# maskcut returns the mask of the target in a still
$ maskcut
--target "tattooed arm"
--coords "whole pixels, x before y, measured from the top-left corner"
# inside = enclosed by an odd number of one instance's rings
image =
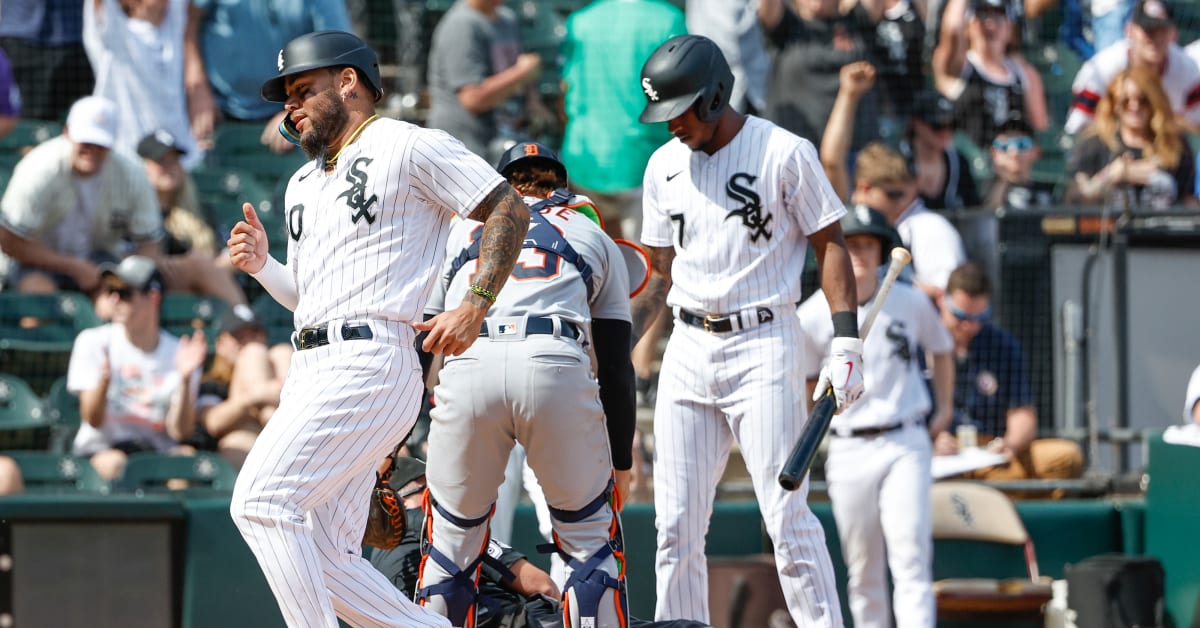
[[[646,287],[631,303],[631,311],[633,326],[633,336],[635,340],[640,338],[646,327],[654,321],[660,310],[665,304],[667,294],[672,284],[671,277],[671,269],[675,254],[674,247],[654,247],[646,246],[651,259],[652,273]]]
[[[480,244],[480,255],[473,283],[484,291],[498,294],[512,271],[528,231],[530,217],[529,210],[514,189],[508,183],[501,183],[471,212],[471,218],[484,223]],[[461,355],[478,338],[480,327],[492,302],[478,294],[468,291],[462,303],[458,308],[440,314],[426,321],[413,324],[416,330],[428,333],[422,348],[431,353],[449,355]]]

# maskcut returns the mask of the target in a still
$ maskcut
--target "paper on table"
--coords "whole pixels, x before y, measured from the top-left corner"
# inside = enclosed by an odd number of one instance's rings
[[[931,472],[933,479],[939,479],[967,472],[975,469],[1004,464],[1007,460],[1003,454],[990,452],[985,449],[976,447],[961,450],[957,455],[932,456]]]

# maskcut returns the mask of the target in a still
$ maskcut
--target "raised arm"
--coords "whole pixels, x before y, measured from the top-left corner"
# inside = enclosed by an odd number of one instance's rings
[[[848,168],[849,153],[857,108],[862,96],[872,87],[875,76],[875,68],[869,62],[860,61],[844,65],[840,71],[840,84],[834,104],[821,139],[820,156],[823,168],[839,198],[845,203],[849,200],[851,189]]]

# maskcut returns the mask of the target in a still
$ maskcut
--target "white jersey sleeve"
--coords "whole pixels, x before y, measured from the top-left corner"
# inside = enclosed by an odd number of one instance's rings
[[[838,198],[822,168],[816,150],[810,141],[801,139],[785,165],[785,181],[795,181],[795,186],[784,190],[786,208],[798,216],[802,232],[807,236],[819,231],[845,215],[845,204]]]
[[[915,339],[925,351],[936,354],[948,353],[954,350],[953,338],[944,323],[936,306],[923,292],[913,290],[912,292],[916,298],[912,299],[912,322],[915,327]]]
[[[912,252],[914,281],[921,284],[944,288],[952,271],[966,261],[962,239],[955,227],[943,216],[922,207],[903,217],[896,227],[904,243]]]
[[[432,203],[444,207],[460,217],[467,218],[489,193],[499,186],[508,184],[499,173],[480,157],[469,151],[463,143],[444,131],[431,129],[421,129],[415,138],[412,149],[413,164],[409,175],[413,177],[413,186]]]
[[[643,245],[653,247],[672,247],[674,243],[671,218],[658,201],[660,197],[659,182],[663,180],[665,170],[674,165],[681,169],[687,166],[686,162],[681,164],[663,164],[674,154],[678,153],[677,148],[671,148],[672,144],[678,143],[678,139],[672,139],[668,144],[661,147],[652,155],[645,170],[643,184],[643,215],[641,241]]]
[[[1090,124],[1094,118],[1097,106],[1101,98],[1106,94],[1108,84],[1115,75],[1127,66],[1129,45],[1127,40],[1121,40],[1098,52],[1081,66],[1072,84],[1072,102],[1064,130],[1069,134],[1077,133]]]

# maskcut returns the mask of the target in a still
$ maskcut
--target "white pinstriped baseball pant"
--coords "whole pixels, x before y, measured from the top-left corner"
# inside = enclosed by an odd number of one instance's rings
[[[805,421],[805,388],[801,370],[801,330],[797,316],[776,316],[774,321],[739,332],[712,334],[677,320],[663,358],[654,423],[654,487],[657,536],[655,620],[687,619],[709,623],[707,564],[704,547],[717,484],[723,472],[734,440],[740,445],[773,546],[780,580],[791,616],[799,628],[839,626],[843,624],[833,570],[821,523],[807,506],[808,482],[792,493],[780,488],[776,477]]]
[[[374,339],[342,341],[336,322],[330,332],[331,344],[294,353],[278,409],[260,434],[239,475],[231,503],[232,517],[259,563],[289,627],[336,628],[338,615],[352,626],[389,627],[449,627],[448,620],[411,602],[360,554],[374,469],[407,433],[415,421],[423,392],[420,367],[413,346],[414,330],[403,323],[371,321]]]

